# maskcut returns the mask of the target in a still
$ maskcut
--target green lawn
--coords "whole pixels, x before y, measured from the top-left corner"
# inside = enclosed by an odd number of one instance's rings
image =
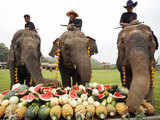
[[[92,76],[92,81],[90,82],[95,82],[105,84],[103,83],[108,84],[116,84],[121,85],[120,80],[119,72],[116,70],[94,70]],[[0,70],[0,91],[4,91],[3,90],[9,89],[9,82],[10,84],[9,77],[9,71],[7,70]],[[156,77],[155,80],[156,78],[155,87],[156,85],[155,92],[155,104],[156,110],[159,114],[160,112],[160,73],[156,73]],[[54,76],[54,71],[52,72],[47,71],[43,71],[43,76],[46,78],[53,78]],[[60,74],[58,79],[60,80]]]

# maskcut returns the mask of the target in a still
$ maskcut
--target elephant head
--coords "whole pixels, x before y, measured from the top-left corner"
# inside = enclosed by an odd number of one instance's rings
[[[33,86],[35,84],[42,83],[46,84],[48,81],[48,84],[50,84],[54,81],[48,80],[44,80],[42,74],[41,75],[40,64],[40,59],[41,55],[40,48],[40,43],[41,43],[39,35],[34,31],[26,30],[21,30],[17,32],[16,32],[12,40],[11,47],[9,54],[9,61],[11,73],[11,78],[12,80],[15,75],[14,76],[14,71],[15,67],[22,67],[22,66],[29,72],[26,74],[30,74],[33,82]],[[15,81],[13,79],[12,81],[12,86]]]
[[[98,53],[97,46],[95,40],[89,37],[87,37],[87,40],[85,36],[77,37],[75,37],[75,33],[73,33],[74,38],[73,36],[72,38],[72,32],[70,32],[71,36],[69,34],[67,37],[63,37],[66,39],[55,39],[57,40],[53,42],[53,46],[51,51],[49,54],[50,56],[55,57],[57,48],[58,49],[61,49],[61,56],[60,65],[62,62],[64,66],[68,66],[66,67],[72,69],[76,69],[76,70],[78,74],[79,78],[76,79],[80,79],[78,83],[80,84],[84,84],[89,82],[91,78],[91,65],[90,58],[88,54],[88,48],[90,48],[90,55],[94,55],[94,54]],[[62,80],[63,82],[63,77]],[[65,86],[64,83],[63,85]]]
[[[138,25],[134,26],[128,27],[124,29],[119,33],[118,42],[118,53],[117,66],[121,73],[122,72],[121,68],[123,67],[121,66],[126,66],[127,81],[129,82],[129,92],[128,98],[127,100],[127,104],[129,108],[129,112],[135,112],[139,107],[142,102],[143,98],[144,100],[146,96],[153,94],[151,75],[151,67],[154,63],[154,55],[155,51],[158,46],[158,43],[153,34],[153,33],[149,27],[145,25]],[[150,96],[153,101],[153,95],[152,97]]]

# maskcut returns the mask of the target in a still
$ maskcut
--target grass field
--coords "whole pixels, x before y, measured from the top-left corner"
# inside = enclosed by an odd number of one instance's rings
[[[93,73],[92,77],[92,81],[90,82],[95,82],[103,84],[116,84],[121,85],[120,80],[119,72],[116,70],[94,70]],[[10,82],[9,75],[9,71],[7,70],[0,70],[0,92],[4,90],[9,89]],[[155,105],[157,113],[160,113],[160,73],[156,73],[155,82],[156,80],[155,84],[156,88],[155,89]],[[43,71],[43,76],[46,78],[53,78],[54,76],[54,71],[52,72],[47,71]],[[58,79],[60,80],[60,74]]]

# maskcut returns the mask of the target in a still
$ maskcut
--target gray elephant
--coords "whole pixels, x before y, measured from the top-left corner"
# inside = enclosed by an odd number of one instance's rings
[[[148,26],[141,24],[140,25],[136,25],[124,28],[119,34],[118,39],[117,45],[118,47],[118,52],[117,67],[121,74],[121,79],[123,79],[123,72],[122,67],[125,66],[126,68],[126,85],[123,86],[130,88],[129,89],[129,93],[127,101],[127,103],[130,112],[133,112],[137,110],[142,102],[142,100],[146,98],[147,100],[153,104],[153,87],[152,89],[153,83],[151,73],[151,67],[155,67],[155,63],[154,54],[156,49],[158,49],[158,44],[157,40],[152,31]]]
[[[54,40],[52,49],[49,54],[50,56],[55,57],[56,53],[56,50],[59,49],[61,50],[60,56],[60,60],[59,67],[62,80],[63,87],[71,86],[77,84],[82,84],[84,85],[90,82],[91,78],[91,65],[90,56],[96,54],[94,53],[98,53],[97,44],[96,46],[96,41],[90,37],[88,37],[86,38],[84,34],[79,31],[67,31],[59,38],[55,41]],[[88,55],[88,47],[90,47],[90,55]],[[56,43],[58,42],[59,44],[57,45]],[[71,79],[72,77],[72,81],[71,83]]]
[[[40,61],[41,54],[40,49],[40,43],[41,43],[39,35],[38,36],[37,32],[28,30],[20,30],[14,34],[11,45],[9,53],[9,61],[8,59],[9,64],[11,81],[11,86],[16,83],[20,83],[23,84],[25,83],[30,86],[32,85],[36,85],[37,84],[42,83],[45,85],[52,85],[56,87],[61,85],[60,84],[57,80],[44,79],[41,72],[40,67],[41,64]]]

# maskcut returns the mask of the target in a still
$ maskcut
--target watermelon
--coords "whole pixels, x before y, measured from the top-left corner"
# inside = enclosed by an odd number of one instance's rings
[[[7,92],[4,97],[4,99],[10,99],[10,97],[14,96],[16,93],[12,91],[8,92]],[[2,93],[2,95],[3,95],[3,94]]]
[[[72,99],[76,99],[78,96],[75,91],[76,90],[71,90],[69,94],[69,95]]]
[[[45,94],[40,94],[39,96],[41,100],[46,101],[50,101],[53,97],[53,96],[52,92],[48,92],[50,91],[46,92]]]
[[[59,90],[55,90],[57,91],[53,94],[58,97],[63,95],[67,93],[68,92],[62,89],[57,89]]]
[[[122,95],[127,96],[129,92],[128,88],[122,87],[120,89],[119,87],[117,91],[121,93]]]
[[[126,98],[127,97],[123,95],[119,92],[115,92],[113,96],[113,98],[122,99]]]
[[[53,92],[51,91],[55,88],[46,87],[43,87],[40,89],[40,93],[42,93]]]
[[[28,86],[26,85],[21,85],[20,87],[14,90],[16,93],[16,95],[25,95],[28,91]]]
[[[9,89],[8,91],[2,92],[1,95],[5,95],[10,92]]]
[[[103,93],[101,94],[99,94],[98,97],[99,99],[103,99],[105,96],[105,94]]]
[[[34,93],[38,93],[42,87],[43,85],[44,84],[39,84],[35,86],[34,89]]]
[[[34,93],[29,93],[29,94],[22,97],[21,100],[24,101],[31,102],[35,99],[37,98],[32,94]]]

